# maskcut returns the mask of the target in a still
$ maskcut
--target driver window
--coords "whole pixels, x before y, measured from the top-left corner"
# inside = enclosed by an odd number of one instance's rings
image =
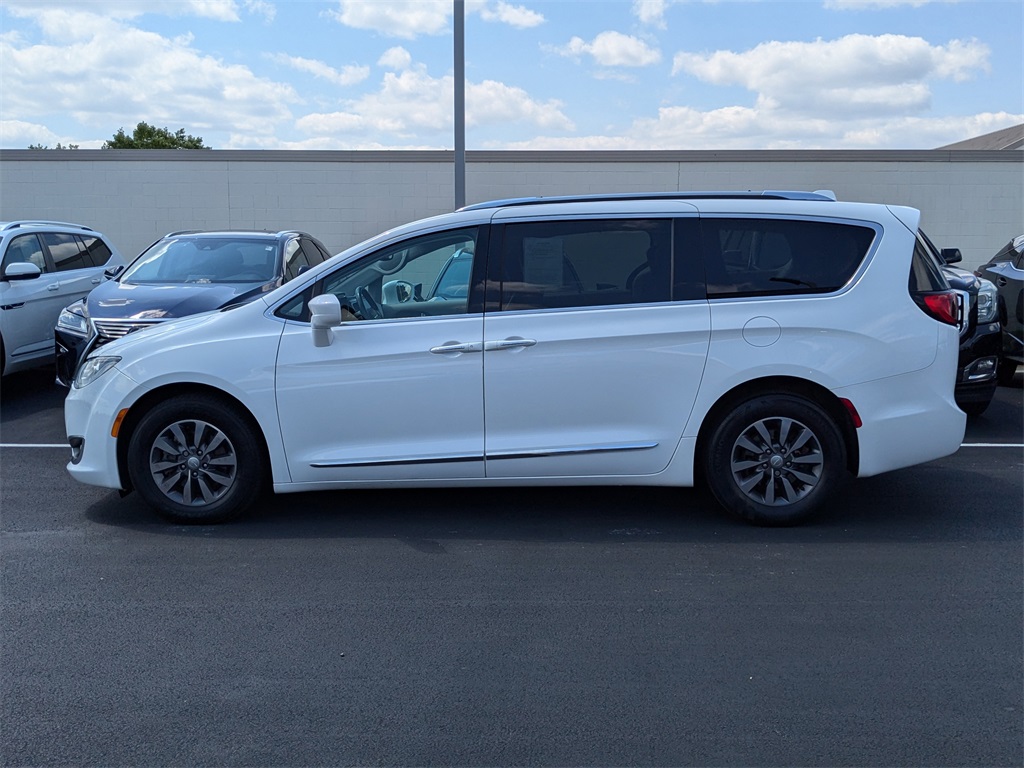
[[[320,293],[332,293],[338,296],[343,308],[347,308],[351,315],[345,314],[346,319],[367,320],[454,315],[467,313],[473,262],[477,237],[477,227],[427,235],[390,246],[343,267],[324,279]]]

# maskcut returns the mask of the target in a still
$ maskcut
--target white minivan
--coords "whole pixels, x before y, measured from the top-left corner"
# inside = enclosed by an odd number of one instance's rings
[[[957,300],[918,231],[919,212],[911,208],[835,201],[831,194],[798,192],[679,192],[508,200],[479,204],[393,229],[342,253],[255,302],[134,333],[97,350],[81,366],[65,406],[71,475],[84,483],[139,493],[164,516],[176,522],[218,522],[241,514],[261,493],[373,487],[572,485],[707,485],[725,509],[761,525],[793,524],[810,516],[847,475],[867,476],[940,458],[959,449],[966,421],[953,396],[958,347]]]

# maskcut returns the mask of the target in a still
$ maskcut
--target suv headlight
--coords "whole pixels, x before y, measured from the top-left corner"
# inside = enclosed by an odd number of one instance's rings
[[[85,300],[79,300],[62,310],[57,321],[57,327],[63,331],[84,337],[89,335],[90,330],[89,321],[89,314]]]
[[[980,278],[980,287],[977,300],[978,312],[978,323],[989,323],[995,321],[998,313],[997,298],[997,288],[992,282],[984,278]]]
[[[97,356],[87,358],[80,367],[74,379],[73,386],[77,389],[81,389],[94,381],[115,366],[122,359],[117,356]]]

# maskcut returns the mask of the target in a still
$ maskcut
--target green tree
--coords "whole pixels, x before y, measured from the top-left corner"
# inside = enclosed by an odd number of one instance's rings
[[[127,135],[123,128],[119,129],[112,139],[104,142],[103,149],[210,149],[204,145],[202,138],[186,134],[183,128],[173,133],[166,128],[158,128],[145,122],[139,122],[131,135]]]
[[[64,150],[69,149],[74,150],[79,149],[79,145],[75,144],[69,144],[65,146],[58,142],[54,148],[58,150]],[[31,144],[27,149],[40,150],[50,149],[47,145],[39,144]]]

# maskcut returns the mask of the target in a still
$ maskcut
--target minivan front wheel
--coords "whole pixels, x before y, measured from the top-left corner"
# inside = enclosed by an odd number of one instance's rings
[[[722,506],[749,521],[761,525],[790,525],[803,521],[821,506],[844,476],[846,464],[845,445],[837,426],[825,411],[816,404],[799,396],[779,394],[762,396],[744,402],[724,416],[713,429],[705,456],[705,475],[710,490]]]
[[[199,524],[222,522],[236,517],[253,503],[264,486],[265,462],[253,429],[234,409],[212,398],[199,395],[186,395],[167,400],[150,410],[141,420],[131,436],[128,452],[128,468],[132,483],[146,501],[164,517],[176,523]]]

